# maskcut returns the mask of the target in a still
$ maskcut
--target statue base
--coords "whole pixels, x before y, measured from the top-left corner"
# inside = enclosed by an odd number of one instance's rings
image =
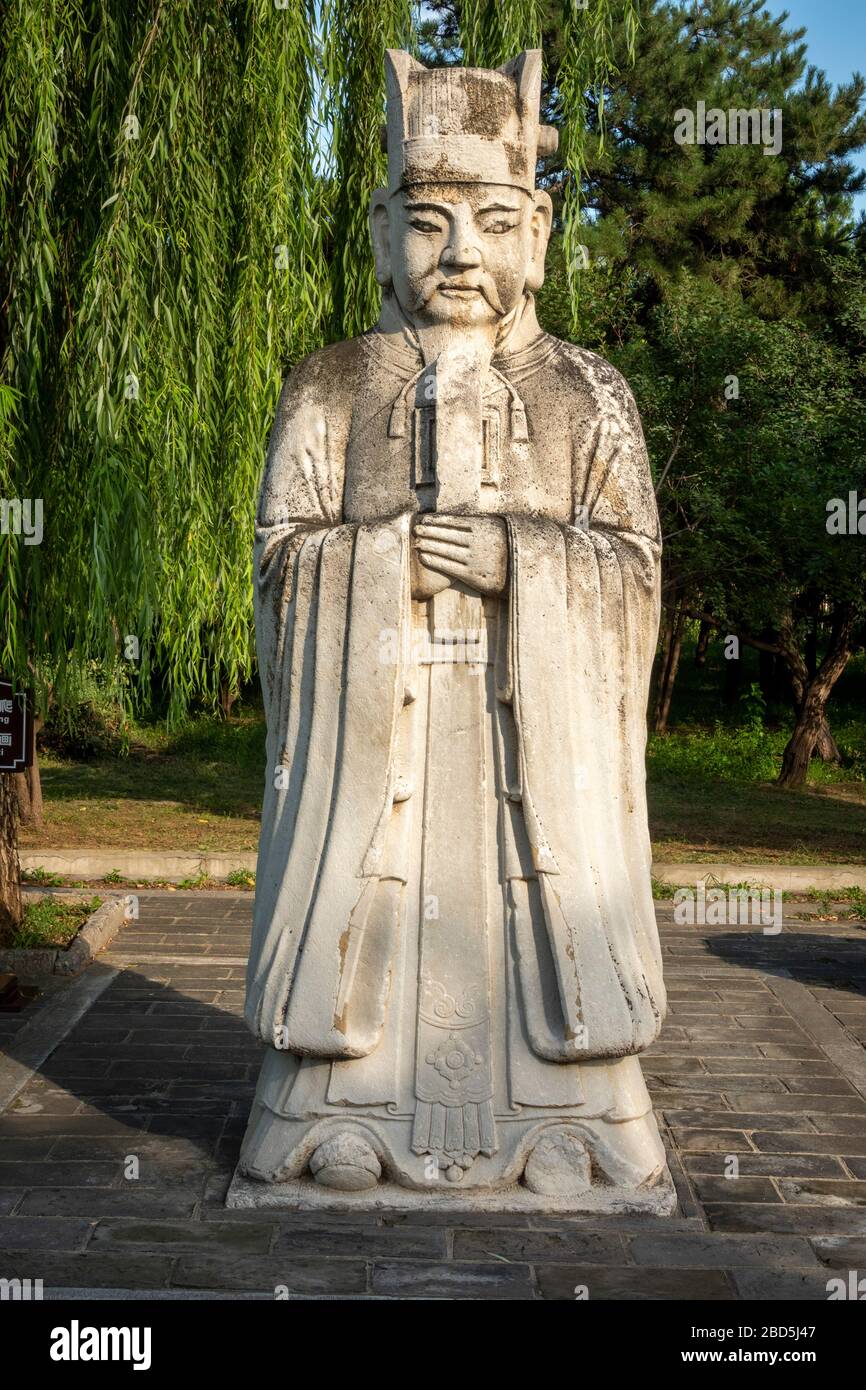
[[[417,1114],[331,1105],[316,1116],[314,1106],[293,1115],[287,1112],[289,1102],[277,1086],[287,1059],[275,1051],[265,1063],[226,1206],[345,1211],[412,1210],[637,1213],[670,1214],[677,1206],[660,1132],[636,1057],[586,1064],[583,1069],[584,1105],[571,1107],[517,1107],[476,1128],[475,1143],[464,1151],[441,1143],[452,1125],[452,1116],[438,1117],[438,1147],[429,1144],[433,1132],[419,1131]],[[298,1111],[303,1097],[293,1096]]]
[[[227,1209],[338,1212],[437,1211],[445,1213],[492,1213],[633,1215],[667,1217],[677,1212],[677,1196],[669,1170],[666,1166],[650,1184],[638,1189],[628,1189],[596,1184],[581,1193],[566,1197],[537,1194],[518,1182],[511,1187],[495,1190],[455,1190],[443,1181],[435,1191],[433,1185],[423,1191],[408,1189],[393,1183],[380,1183],[374,1189],[356,1192],[327,1189],[308,1176],[276,1184],[249,1179],[236,1169],[225,1203]]]
[[[430,1156],[409,1153],[410,1121],[388,1125],[368,1117],[324,1118],[312,1123],[282,1119],[257,1103],[226,1201],[226,1207],[332,1211],[413,1211],[544,1212],[671,1215],[678,1202],[653,1111],[619,1124],[604,1119],[559,1121],[528,1119],[500,1126],[501,1144],[495,1155],[475,1159],[464,1173],[456,1164],[443,1171]]]

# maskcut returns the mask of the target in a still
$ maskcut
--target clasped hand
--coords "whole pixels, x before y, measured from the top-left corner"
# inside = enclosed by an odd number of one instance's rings
[[[503,517],[496,515],[451,516],[438,513],[421,513],[414,520],[412,551],[412,595],[417,600],[430,598],[456,580],[483,594],[498,594],[505,588],[508,570],[508,552],[506,523]]]

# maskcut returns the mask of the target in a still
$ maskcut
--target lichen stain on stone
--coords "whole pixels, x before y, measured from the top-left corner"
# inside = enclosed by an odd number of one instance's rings
[[[506,155],[510,172],[515,178],[523,178],[527,173],[527,161],[525,151],[521,145],[505,141],[503,145]]]
[[[489,139],[496,139],[513,113],[515,98],[513,85],[509,80],[468,69],[464,73],[463,87],[466,103],[461,123],[463,133],[479,135]]]
[[[339,938],[338,947],[340,959],[339,977],[342,978],[345,967],[350,937],[350,926],[347,926]],[[345,1035],[346,1031],[346,1018],[348,1010],[348,999],[341,1014],[334,1013],[333,1026],[335,1030]]]

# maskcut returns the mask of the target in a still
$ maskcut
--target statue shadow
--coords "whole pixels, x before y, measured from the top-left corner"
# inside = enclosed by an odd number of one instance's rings
[[[778,935],[765,935],[758,930],[741,930],[707,935],[706,942],[708,953],[728,963],[751,969],[758,969],[771,976],[790,978],[802,984],[857,995],[866,995],[866,930],[861,939],[826,933],[781,931]]]
[[[237,1002],[220,1004],[185,993],[182,984],[169,985],[122,965],[103,991],[43,1061],[0,1117],[0,1138],[46,1140],[34,1146],[32,1169],[44,1160],[52,1171],[39,1180],[64,1192],[71,1186],[140,1192],[143,1215],[162,1192],[168,1201],[196,1200],[211,1208],[221,1207],[238,1158],[265,1047],[249,1033]],[[866,996],[866,938],[786,930],[777,936],[740,928],[706,935],[708,958],[853,996]],[[2,1055],[30,1067],[39,1040],[41,1007],[21,1014],[24,1025],[4,1041]],[[97,960],[82,978],[93,982],[113,966]],[[131,1157],[138,1159],[137,1182],[129,1184],[125,1167]],[[240,981],[215,981],[214,993],[222,982],[238,995]],[[31,1185],[26,1174],[15,1177],[14,1186]],[[63,990],[46,992],[46,1002]]]
[[[53,1140],[49,1151],[33,1155],[56,1167],[57,1185],[128,1187],[124,1167],[132,1156],[140,1161],[135,1187],[155,1189],[199,1188],[206,1203],[220,1205],[236,1165],[265,1047],[251,1035],[238,1009],[185,995],[182,986],[160,983],[129,967],[122,967],[34,1073],[0,1116],[0,1158],[4,1158],[2,1138]],[[22,1026],[2,1041],[1,1056],[29,1067],[49,1024],[30,1006],[21,1013]],[[105,973],[112,965],[97,961],[67,989]],[[63,987],[44,991],[43,1004],[63,998]]]

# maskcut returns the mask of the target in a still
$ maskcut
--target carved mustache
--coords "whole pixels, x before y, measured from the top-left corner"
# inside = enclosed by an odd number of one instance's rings
[[[505,311],[495,285],[490,277],[486,276],[469,278],[455,275],[455,276],[438,276],[426,282],[421,298],[421,304],[426,304],[436,291],[473,291],[482,295],[498,315]]]

